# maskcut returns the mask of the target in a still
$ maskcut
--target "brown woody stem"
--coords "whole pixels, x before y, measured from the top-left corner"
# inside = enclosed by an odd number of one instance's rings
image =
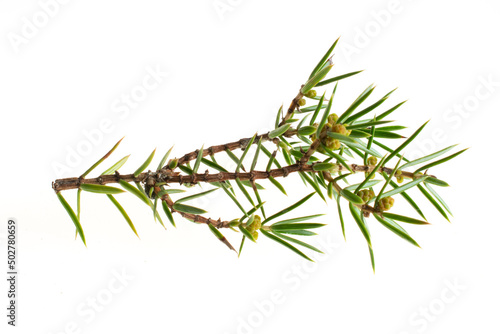
[[[221,221],[221,219],[215,220],[198,215],[191,214],[182,212],[174,209],[174,203],[168,194],[166,194],[160,199],[165,202],[171,211],[179,213],[183,218],[187,219],[196,223],[202,223],[213,226],[219,229],[224,228],[230,227],[228,221]],[[237,253],[237,251],[225,237],[218,239],[223,243],[230,249]],[[159,187],[155,187],[156,194],[161,190]]]
[[[300,99],[304,96],[301,91],[300,89],[299,92],[295,98],[292,101],[285,115],[279,125],[280,126],[284,125],[288,119],[290,119],[295,110],[298,108],[299,104],[298,104]],[[302,90],[302,86],[303,86],[302,84],[301,88]]]
[[[215,145],[210,147],[203,150],[203,157],[204,157],[228,150],[232,151],[236,149],[245,149],[251,139],[252,138],[243,138],[237,141],[221,145]],[[196,159],[199,151],[195,150],[182,156],[178,161],[178,164],[181,165],[188,163],[188,162]],[[278,138],[269,139],[269,132],[261,135],[257,135],[252,144],[257,144],[261,138],[262,142],[271,141],[276,144],[280,143]],[[294,136],[298,131],[294,129],[290,129],[282,135],[285,137],[290,137]],[[163,167],[163,169],[167,169],[168,165]]]
[[[202,216],[183,212],[173,209],[174,203],[168,194],[165,194],[160,200],[165,201],[168,206],[171,210],[172,212],[176,212],[186,219],[196,223],[206,224],[210,224],[219,229],[220,228],[228,228],[229,226],[229,221],[223,221],[219,218],[218,220],[210,219],[212,218],[207,218]]]
[[[236,172],[203,173],[199,173],[188,175],[182,175],[170,171],[148,172],[142,173],[136,177],[132,174],[123,175],[116,173],[113,175],[102,175],[96,178],[83,179],[81,178],[71,178],[59,179],[53,182],[52,187],[56,192],[73,189],[78,189],[81,184],[90,184],[103,185],[113,183],[117,183],[121,180],[128,182],[146,182],[151,185],[161,182],[170,183],[179,183],[177,184],[204,182],[208,183],[225,181],[238,179],[242,181],[252,181],[260,179],[267,179],[271,176],[275,178],[278,177],[285,177],[292,173],[301,171],[306,172],[318,172],[313,169],[314,164],[303,164],[298,163],[292,165],[267,171]],[[376,167],[363,165],[351,164],[350,166],[353,172],[370,172]],[[403,171],[401,175],[407,178],[414,178],[414,173]],[[392,173],[393,169],[386,167],[381,167],[378,172]],[[338,163],[338,171],[342,171],[347,169],[342,165]]]

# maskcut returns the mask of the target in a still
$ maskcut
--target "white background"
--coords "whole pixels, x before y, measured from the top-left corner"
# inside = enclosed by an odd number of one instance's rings
[[[5,255],[6,221],[13,216],[19,224],[19,270],[18,327],[13,329],[6,325],[6,280],[1,279],[2,331],[8,327],[8,333],[92,333],[127,332],[170,333],[407,333],[498,333],[499,296],[497,189],[495,166],[500,100],[500,78],[498,37],[500,5],[493,1],[235,1],[70,1],[66,2],[3,0],[0,5],[1,173],[1,249]],[[174,157],[200,147],[227,142],[271,129],[278,106],[289,103],[320,57],[338,36],[342,36],[335,53],[333,75],[364,69],[364,73],[340,82],[334,107],[339,113],[371,83],[378,85],[368,103],[399,87],[378,113],[403,100],[410,100],[392,117],[408,127],[407,136],[428,119],[432,119],[423,133],[405,152],[410,158],[457,143],[471,149],[451,162],[432,171],[453,186],[439,191],[455,213],[449,224],[418,194],[414,192],[432,226],[406,226],[423,249],[415,248],[370,219],[377,266],[376,274],[372,274],[366,245],[354,221],[347,219],[347,243],[343,240],[334,202],[326,205],[316,196],[296,214],[328,213],[315,221],[329,224],[311,242],[326,252],[310,265],[290,251],[262,237],[257,244],[247,244],[240,259],[213,237],[207,228],[177,218],[177,227],[164,230],[153,219],[150,210],[128,194],[119,197],[135,224],[141,239],[135,237],[113,205],[98,194],[84,194],[82,220],[89,248],[74,239],[74,226],[51,189],[51,180],[79,175],[98,159],[121,137],[126,136],[118,150],[100,170],[129,153],[131,157],[121,172],[133,172],[156,146],[159,157],[174,143]],[[271,214],[309,193],[296,175],[283,180],[289,194],[287,198],[264,183],[269,190],[263,194]],[[138,89],[151,70],[169,73],[133,109],[125,110],[120,98]],[[212,217],[234,218],[239,214],[222,194],[198,203],[211,211]],[[93,134],[95,143],[69,167],[70,152],[88,144],[86,133]],[[412,214],[399,198],[393,211]],[[241,236],[227,230],[226,235],[237,248]],[[74,207],[75,192],[63,193]],[[52,15],[44,23],[46,2]],[[99,126],[107,122],[106,133]]]

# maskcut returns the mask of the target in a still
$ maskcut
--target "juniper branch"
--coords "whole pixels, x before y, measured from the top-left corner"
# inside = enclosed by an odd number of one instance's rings
[[[330,198],[336,197],[339,217],[344,233],[344,219],[341,211],[340,198],[348,202],[351,215],[365,237],[368,244],[373,265],[373,249],[366,218],[373,214],[377,221],[394,233],[414,245],[419,246],[396,221],[413,224],[429,224],[424,221],[398,214],[388,213],[394,203],[392,196],[400,195],[425,219],[424,215],[413,199],[406,192],[413,188],[418,189],[431,204],[447,219],[446,211],[451,211],[444,201],[430,185],[449,186],[446,182],[427,174],[427,170],[452,159],[461,154],[463,150],[441,159],[430,162],[454,147],[449,147],[412,161],[402,157],[402,150],[419,135],[425,124],[407,138],[395,132],[406,128],[400,125],[377,127],[390,121],[381,121],[400,107],[400,103],[380,114],[360,119],[379,107],[393,91],[359,112],[354,112],[372,93],[374,89],[372,85],[365,89],[340,116],[330,112],[337,85],[328,100],[322,96],[317,105],[304,107],[308,100],[318,100],[314,88],[325,86],[362,72],[358,71],[323,80],[333,66],[330,58],[337,40],[322,58],[290,104],[285,114],[279,109],[275,122],[276,128],[270,132],[228,143],[192,151],[167,162],[171,149],[166,153],[155,171],[146,170],[153,159],[155,151],[151,153],[143,164],[132,174],[122,174],[117,171],[127,160],[128,156],[120,160],[96,178],[85,177],[110,156],[120,142],[79,177],[59,179],[52,182],[52,187],[71,218],[82,241],[86,241],[80,222],[80,196],[82,191],[107,194],[136,235],[134,225],[123,208],[113,195],[125,191],[107,184],[118,184],[153,209],[155,219],[161,217],[156,210],[157,203],[161,202],[166,215],[174,226],[173,212],[192,222],[207,225],[213,234],[231,250],[236,250],[219,230],[224,229],[243,233],[239,255],[246,237],[255,242],[260,232],[267,238],[283,245],[306,259],[311,260],[291,243],[317,251],[315,247],[285,234],[308,236],[316,234],[310,230],[324,225],[315,223],[303,222],[320,215],[290,218],[268,224],[302,205],[316,193],[324,199],[321,188],[327,189]],[[241,218],[221,220],[209,218],[204,215],[206,211],[182,203],[211,192],[215,189],[173,200],[171,194],[185,191],[177,187],[190,187],[196,184],[210,184],[221,188],[244,214]],[[315,191],[295,203],[267,217],[264,213],[264,204],[259,193],[258,180],[268,180],[286,194],[284,187],[277,181],[296,173]],[[215,155],[225,151],[237,165],[235,171],[228,171],[216,162]],[[60,192],[78,189],[76,214]],[[363,173],[365,177],[362,183],[343,187],[338,183],[357,173]],[[235,182],[252,207],[247,211],[235,196],[231,181]],[[258,144],[249,172],[243,168],[243,162],[253,144]],[[403,143],[393,149],[373,139],[376,137],[387,139],[405,139]],[[260,149],[269,157],[264,170],[257,167]],[[382,156],[372,148],[373,143],[388,153],[379,161]],[[392,157],[400,157],[400,161],[391,168],[386,165]],[[347,160],[357,154],[362,160],[361,165]],[[203,173],[197,172],[202,164],[219,172],[212,172],[208,169]],[[253,201],[245,186],[253,188],[257,201]],[[270,154],[264,143],[272,143],[275,147]],[[314,110],[313,116],[306,126],[306,114]],[[428,163],[413,171],[403,170],[424,163]],[[286,164],[281,166],[277,152],[282,154]],[[376,196],[375,187],[379,181],[384,181]],[[264,216],[264,221],[256,213],[259,208]],[[320,122],[314,123],[323,110]],[[194,161],[194,168],[189,167],[189,161]],[[232,153],[240,148],[243,154]],[[378,174],[381,179],[370,180]],[[392,178],[403,184],[398,186]],[[323,107],[323,101],[328,101],[328,105]],[[299,125],[291,127],[297,120]],[[211,161],[203,158],[210,156]],[[400,166],[403,159],[406,163]]]
[[[268,171],[259,171],[255,170],[248,172],[241,172],[197,173],[189,175],[182,175],[178,172],[163,169],[158,172],[146,172],[142,173],[137,176],[133,174],[121,174],[117,172],[113,175],[104,175],[94,178],[71,178],[57,179],[52,184],[52,188],[57,192],[66,190],[77,189],[83,184],[102,185],[118,183],[122,180],[129,182],[140,182],[150,187],[155,184],[163,182],[167,184],[195,184],[200,182],[209,183],[229,181],[238,179],[242,181],[252,181],[272,178],[286,177],[292,173],[301,172],[308,172],[319,173],[313,168],[317,163],[306,164],[301,162],[281,168],[272,169]],[[370,172],[376,167],[367,165],[350,164],[351,170],[355,172]],[[422,176],[411,172],[402,171],[402,176],[409,179],[418,178]],[[387,167],[377,168],[377,172],[389,174],[395,169]],[[347,171],[346,167],[339,163],[336,168],[337,171]],[[437,178],[433,175],[426,175],[430,177]]]

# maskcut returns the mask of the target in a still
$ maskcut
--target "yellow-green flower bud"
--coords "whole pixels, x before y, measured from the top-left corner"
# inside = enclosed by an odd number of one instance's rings
[[[334,113],[333,113],[328,116],[328,123],[335,124],[338,119],[338,115]]]
[[[387,211],[392,207],[394,203],[394,199],[391,197],[386,197],[378,201],[378,208],[383,211]]]
[[[372,166],[376,166],[377,165],[377,161],[378,161],[376,157],[374,156],[370,156],[367,160],[368,165]]]
[[[247,229],[252,233],[260,229],[262,225],[261,224],[261,217],[257,215],[255,215],[253,220],[251,224],[247,226]]]
[[[323,143],[328,149],[332,150],[336,150],[340,149],[341,145],[340,141],[332,138],[330,137],[328,137],[324,139]]]
[[[346,127],[342,124],[334,124],[332,127],[332,131],[336,133],[338,133],[342,135],[347,135],[347,131]]]
[[[262,226],[261,221],[261,217],[257,215],[254,218],[253,226],[255,227],[255,230],[259,230]]]
[[[313,98],[316,97],[317,93],[315,90],[311,90],[309,91],[304,95],[309,98]]]
[[[358,192],[357,195],[362,198],[362,200],[366,203],[370,201],[375,195],[374,191],[370,189],[363,189]]]

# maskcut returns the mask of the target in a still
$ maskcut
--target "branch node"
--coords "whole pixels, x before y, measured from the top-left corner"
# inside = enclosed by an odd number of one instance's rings
[[[239,141],[241,150],[244,150],[246,147],[249,141],[248,139],[240,139]]]

